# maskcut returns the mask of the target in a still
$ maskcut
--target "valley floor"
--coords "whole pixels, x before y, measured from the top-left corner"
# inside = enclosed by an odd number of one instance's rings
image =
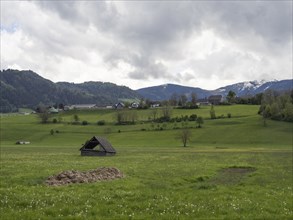
[[[216,109],[218,113],[224,114],[228,111],[232,113],[232,118],[208,120],[208,109],[197,110],[196,114],[204,116],[205,122],[202,129],[197,128],[190,122],[192,137],[186,148],[182,147],[182,143],[177,136],[181,129],[174,129],[174,124],[167,124],[163,130],[154,130],[150,123],[139,123],[135,125],[119,126],[109,123],[104,126],[94,125],[94,120],[105,119],[107,122],[113,120],[112,112],[80,112],[79,116],[91,122],[88,126],[67,124],[72,115],[63,115],[65,122],[54,124],[40,124],[35,116],[14,116],[1,118],[1,148],[0,205],[1,219],[289,219],[293,219],[292,186],[293,179],[292,140],[292,123],[269,121],[265,128],[256,112],[257,106],[224,106]],[[100,167],[114,167],[123,172],[124,178],[114,180],[52,187],[45,185],[46,178],[68,170],[88,171]],[[113,145],[117,151],[117,155],[110,157],[80,157],[79,147],[94,135],[105,136]],[[28,145],[15,145],[16,140],[27,140],[32,142]],[[174,114],[180,115],[193,113],[177,109]],[[51,129],[60,131],[50,135]],[[148,112],[140,112],[147,118]]]

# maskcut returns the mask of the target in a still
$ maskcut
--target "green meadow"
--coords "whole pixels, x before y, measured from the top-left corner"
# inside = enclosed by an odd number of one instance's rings
[[[151,123],[153,109],[143,110],[134,110],[137,116],[136,124],[130,125],[115,125],[116,110],[88,110],[63,112],[52,116],[49,123],[41,124],[37,115],[1,115],[1,146],[0,207],[1,219],[293,219],[293,193],[292,188],[293,176],[292,161],[293,124],[268,120],[266,127],[257,112],[260,106],[240,105],[216,106],[215,109],[218,119],[210,119],[209,106],[194,110],[172,109],[172,117],[182,117],[195,114],[204,118],[203,128],[196,128],[196,122]],[[73,184],[55,187],[47,186],[43,183],[48,177],[67,170],[75,170],[84,171],[94,169],[100,167],[115,167],[123,172],[125,177],[120,179],[83,184]],[[81,157],[79,148],[94,135],[106,137],[118,153],[111,157]],[[191,139],[184,148],[179,137],[184,126],[191,130]],[[87,121],[88,125],[72,125],[74,115],[78,115],[80,122]],[[15,145],[17,140],[30,141],[30,145]],[[99,126],[96,121],[105,120],[105,125]],[[61,122],[52,123],[54,117]],[[228,112],[233,117],[227,118]]]

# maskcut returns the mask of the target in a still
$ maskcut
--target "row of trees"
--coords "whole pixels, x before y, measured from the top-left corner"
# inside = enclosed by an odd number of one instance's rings
[[[267,90],[263,95],[260,108],[258,113],[261,114],[264,120],[264,124],[266,124],[266,119],[269,119],[283,121],[293,122],[293,89],[290,94],[289,92],[287,93],[279,94],[271,90]]]
[[[185,108],[197,108],[197,104],[196,106],[197,101],[197,97],[196,93],[193,92],[191,95],[191,100],[188,100],[188,97],[184,94],[178,95],[177,93],[173,93],[171,96],[169,100],[169,104],[172,106],[177,106]]]
[[[193,121],[196,121],[198,115],[194,114],[193,114],[189,116],[187,115],[179,117],[172,117],[172,107],[167,105],[160,108],[153,108],[150,110],[150,114],[148,118],[148,121],[159,122],[157,123],[170,122]],[[123,124],[135,124],[135,123],[138,119],[137,111],[130,110],[126,110],[120,109],[122,110],[117,110],[115,114],[115,118],[116,124],[122,125]]]

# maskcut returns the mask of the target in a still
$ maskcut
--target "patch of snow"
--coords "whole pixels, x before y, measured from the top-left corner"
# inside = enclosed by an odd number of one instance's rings
[[[168,85],[169,84],[164,84],[162,85],[163,89],[166,89]]]
[[[269,86],[268,86],[263,90],[265,91],[271,87]]]
[[[255,85],[250,82],[244,82],[244,84],[242,90],[246,88],[248,88],[255,87],[253,86]]]

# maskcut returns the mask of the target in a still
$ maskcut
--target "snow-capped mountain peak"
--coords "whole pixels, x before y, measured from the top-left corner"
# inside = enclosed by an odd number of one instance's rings
[[[253,81],[247,81],[238,83],[224,87],[218,89],[214,91],[218,93],[218,94],[227,95],[230,90],[233,91],[239,96],[255,95],[255,94],[263,92],[269,89],[278,90],[284,90],[288,89],[288,86],[290,89],[290,80],[284,80],[280,81],[276,80],[255,80]],[[292,89],[292,84],[291,87]]]
[[[211,95],[221,95],[224,97],[226,97],[230,90],[236,93],[236,96],[240,97],[251,96],[264,92],[269,89],[277,91],[287,91],[293,89],[293,82],[292,78],[287,80],[280,80],[282,81],[274,80],[258,80],[242,82],[230,85],[213,90],[206,90],[196,87],[189,87],[172,84],[166,84],[158,86],[144,88],[137,90],[139,94],[149,99],[154,100],[168,100],[173,93],[180,94],[188,94],[189,99],[192,92],[197,93],[197,98],[205,98]]]

